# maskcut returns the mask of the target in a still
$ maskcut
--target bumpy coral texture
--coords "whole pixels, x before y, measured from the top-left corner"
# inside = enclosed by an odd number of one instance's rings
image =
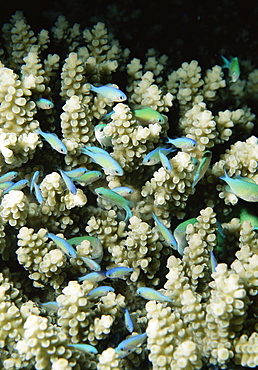
[[[211,66],[205,71],[197,60],[176,62],[182,65],[172,71],[170,57],[150,48],[144,57],[130,56],[130,49],[123,48],[116,39],[118,25],[128,26],[129,18],[131,32],[138,10],[129,15],[117,5],[108,6],[107,20],[112,15],[112,26],[109,31],[103,22],[96,22],[94,27],[83,29],[76,23],[71,25],[63,15],[59,15],[51,29],[34,32],[21,12],[16,12],[2,28],[2,43],[0,53],[0,176],[12,171],[18,172],[13,182],[26,178],[29,185],[19,190],[5,191],[4,179],[0,179],[0,252],[1,256],[0,297],[0,367],[7,370],[32,369],[57,370],[113,370],[149,368],[155,370],[190,370],[214,367],[225,369],[237,366],[257,367],[257,310],[256,306],[258,254],[257,232],[251,222],[240,218],[241,203],[235,194],[230,193],[220,178],[226,171],[230,177],[241,175],[257,182],[258,145],[256,136],[250,136],[256,120],[248,102],[257,100],[257,70],[244,62],[246,70],[238,81],[230,84],[220,65]],[[106,123],[104,134],[110,138],[111,145],[106,150],[120,165],[125,173],[121,176],[111,175],[80,150],[86,145],[104,155],[93,130],[99,123]],[[145,156],[158,146],[170,148],[166,137],[185,136],[195,140],[197,144],[193,149],[174,148],[167,156],[171,169],[160,162],[149,167],[143,163]],[[187,244],[181,255],[165,241],[152,217],[152,211],[171,233],[183,219],[195,217],[197,223],[188,225],[184,233]],[[98,182],[84,186],[73,178],[77,191],[73,195],[58,170],[69,170],[84,166],[89,170],[99,170],[102,175]],[[97,197],[95,189],[102,186],[111,189],[120,186],[130,187],[126,196],[133,216],[124,222],[124,210],[111,201]],[[103,281],[80,280],[83,275],[93,272],[85,262],[85,256],[99,263],[94,268],[103,272],[115,267],[128,267],[133,269],[129,275],[114,279],[106,277]],[[89,236],[94,239],[73,242],[76,255],[71,257],[67,251],[48,238],[48,232],[67,240],[74,237]],[[123,359],[115,349],[124,339],[147,332],[147,342],[131,347]],[[120,88],[127,96],[126,100],[116,102],[93,91],[92,85]],[[38,134],[38,127],[58,136],[67,147],[67,154],[60,154]],[[137,294],[138,287],[154,288],[171,298],[171,302],[147,301]],[[196,187],[192,186],[197,168],[206,150],[212,151],[212,164]],[[137,120],[135,110],[147,106],[159,112],[164,119],[158,122]],[[124,315],[125,307],[130,313],[134,328],[129,334]],[[90,292],[105,285],[114,289],[108,293],[105,289],[99,296],[92,298]],[[50,109],[41,109],[37,101],[42,98],[50,100],[54,106]],[[80,344],[87,344],[95,347],[90,354],[75,347]],[[39,170],[38,187],[31,183],[33,173]],[[42,202],[36,198],[36,189],[42,193]],[[211,264],[212,252],[218,265]]]

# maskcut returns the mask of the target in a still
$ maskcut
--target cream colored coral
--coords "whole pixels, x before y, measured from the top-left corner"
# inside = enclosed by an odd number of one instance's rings
[[[24,268],[30,272],[29,276],[33,281],[34,286],[39,287],[48,283],[56,289],[61,285],[64,279],[62,272],[66,265],[66,257],[60,249],[56,249],[52,244],[48,245],[46,243],[47,239],[46,235],[47,231],[44,229],[40,229],[36,234],[32,228],[22,227],[19,232],[18,237],[18,245],[19,247],[16,252],[20,264],[24,266]]]
[[[0,209],[0,214],[4,222],[14,227],[18,228],[24,225],[26,221],[29,209],[29,202],[27,198],[22,191],[18,190],[11,190],[9,193],[5,194],[1,202]]]
[[[52,362],[61,359],[70,357],[70,349],[66,348],[67,336],[60,328],[49,323],[47,318],[35,315],[31,315],[26,320],[24,324],[24,334],[23,339],[19,340],[17,344],[17,350],[21,358],[28,360],[33,359],[36,368],[40,369],[51,370],[52,368]]]
[[[119,370],[121,369],[120,364],[120,360],[119,360],[117,352],[113,349],[115,348],[108,348],[102,352],[99,357],[99,361],[98,366],[97,365],[98,370]]]
[[[81,207],[86,204],[87,200],[86,196],[80,188],[75,195],[69,192],[66,188],[61,177],[57,172],[53,172],[45,177],[41,183],[40,188],[44,201],[41,207],[41,211],[46,220],[52,216],[58,217],[61,227],[65,229],[68,225],[73,223],[72,219],[69,216],[70,212],[69,210],[77,206]]]
[[[170,368],[171,361],[173,361],[175,351],[179,343],[181,343],[187,336],[183,321],[180,317],[179,313],[173,312],[171,307],[166,307],[161,303],[157,303],[154,301],[149,301],[146,305],[148,323],[146,331],[147,335],[147,347],[150,352],[149,358],[155,369],[164,370],[169,370]]]
[[[75,142],[78,144],[85,144],[93,139],[94,132],[94,128],[85,108],[81,103],[80,99],[77,95],[73,95],[66,102],[63,108],[64,111],[61,115],[61,124],[64,141],[69,149],[69,141]]]
[[[217,99],[216,94],[217,90],[226,86],[226,82],[223,78],[223,76],[222,67],[216,65],[210,70],[209,68],[206,72],[206,76],[204,77],[203,94],[205,100],[212,101]]]
[[[189,196],[193,191],[191,185],[193,177],[194,165],[192,162],[191,155],[184,152],[178,152],[170,161],[173,169],[169,172],[162,167],[160,167],[158,171],[154,172],[152,179],[146,182],[142,188],[141,195],[146,198],[146,202],[154,204],[157,216],[161,215],[164,211],[168,211],[168,209],[180,218],[182,217],[184,208],[186,207],[186,202]]]
[[[257,332],[253,332],[249,337],[245,334],[241,335],[241,337],[237,340],[236,340],[234,345],[235,349],[235,360],[236,364],[241,364],[241,366],[250,368],[254,368],[258,366],[257,346],[258,344],[258,334]]]
[[[85,82],[85,76],[83,76],[84,69],[85,65],[85,59],[80,59],[78,54],[74,52],[71,52],[66,59],[62,69],[61,78],[61,96],[66,100],[75,95],[82,101],[83,96],[89,89]]]
[[[209,357],[211,356],[211,362],[218,363],[221,365],[225,364],[228,360],[234,356],[232,340],[243,327],[247,305],[246,291],[245,291],[243,283],[240,277],[232,271],[228,269],[226,264],[218,264],[216,271],[211,276],[215,279],[209,285],[211,289],[211,297],[207,306],[207,310],[205,332],[205,337],[203,341],[203,350],[205,355]]]
[[[216,215],[211,207],[207,207],[206,209],[201,210],[200,214],[197,218],[198,223],[188,225],[186,229],[186,238],[188,241],[188,246],[185,247],[184,251],[183,260],[186,264],[186,273],[190,278],[190,283],[194,290],[198,285],[199,291],[202,284],[203,289],[203,294],[206,296],[207,292],[205,288],[210,276],[210,256],[209,252],[213,250],[217,242],[216,238],[217,224]]]
[[[63,289],[62,293],[57,297],[57,301],[60,308],[58,312],[58,323],[62,328],[69,336],[72,343],[80,343],[88,339],[89,330],[89,326],[92,321],[91,312],[94,303],[87,300],[86,294],[94,288],[94,283],[85,281],[82,285],[75,281],[70,281],[68,285]]]
[[[153,144],[159,140],[159,136],[164,129],[159,123],[150,124],[143,127],[133,118],[129,107],[122,103],[118,103],[114,108],[114,112],[112,115],[112,120],[104,129],[106,136],[111,136],[113,148],[112,156],[117,160],[124,170],[130,172],[139,168],[141,162],[145,154],[153,149]]]

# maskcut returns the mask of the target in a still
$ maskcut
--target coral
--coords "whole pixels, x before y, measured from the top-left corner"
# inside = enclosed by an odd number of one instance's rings
[[[257,330],[258,254],[257,225],[249,215],[249,207],[241,208],[242,204],[220,179],[225,170],[230,177],[243,176],[257,183],[258,143],[255,133],[256,116],[251,111],[257,99],[257,70],[251,59],[241,60],[241,75],[237,82],[230,82],[230,72],[223,70],[214,56],[225,51],[212,52],[213,57],[198,57],[196,49],[183,59],[179,51],[182,39],[166,44],[167,56],[152,46],[145,54],[140,35],[155,38],[164,22],[150,26],[147,32],[142,32],[143,18],[147,19],[140,9],[132,9],[132,3],[109,5],[106,15],[100,6],[98,20],[87,2],[81,2],[82,16],[87,15],[85,30],[79,23],[71,24],[58,10],[47,14],[54,27],[34,32],[21,11],[16,12],[3,27],[0,54],[0,266],[0,367],[9,370],[29,369],[66,370],[98,369],[103,370],[140,369],[167,370],[219,368],[224,369],[238,366],[257,367]],[[145,165],[144,157],[158,147],[171,148],[166,137],[185,136],[196,141],[195,148],[172,148],[167,157],[171,169],[164,164],[164,158],[160,155],[161,162],[150,166]],[[171,233],[183,219],[197,219],[182,232],[187,242],[183,252],[167,244],[152,217],[153,212]],[[98,182],[86,185],[72,177],[77,193],[70,191],[59,172],[84,167],[102,172]],[[121,186],[130,187],[125,196],[133,216],[124,222],[124,210],[108,200],[97,196],[95,189],[101,187],[112,189]],[[81,151],[86,144],[107,160],[106,151],[123,168],[122,176],[111,175]],[[124,359],[115,348],[124,340],[146,332],[146,343],[130,348]],[[92,86],[120,88],[128,97],[122,101],[114,101],[93,91]],[[137,294],[139,287],[156,289],[171,299],[165,302],[147,301]],[[212,164],[198,184],[192,184],[206,149],[212,152]],[[51,142],[45,143],[39,133],[39,127],[45,132],[56,134],[68,150],[66,154],[56,151]],[[73,257],[47,237],[51,232],[71,243],[74,249]],[[102,149],[95,135],[95,126],[105,123],[104,134],[110,138],[111,146]],[[128,275],[114,280],[102,272],[115,267],[130,267],[133,271]],[[86,280],[83,276],[92,272],[84,257],[93,260],[105,281]],[[14,182],[25,179],[29,185],[19,190],[6,190],[11,183],[5,184],[5,174]],[[136,117],[142,107],[149,107],[157,111],[158,119]],[[180,16],[181,34],[188,29],[191,16],[185,11]],[[129,333],[124,316],[125,307],[130,313],[134,328]],[[49,99],[53,105],[50,109],[39,108],[39,98]],[[92,298],[90,291],[107,286],[98,297]],[[94,345],[90,353],[84,352],[75,345]],[[131,58],[125,42],[135,47]],[[32,181],[35,170],[40,172],[35,186]],[[198,7],[198,20],[207,18]],[[76,19],[73,4],[69,19]],[[121,32],[121,45],[115,37]],[[225,14],[218,15],[226,23]],[[41,193],[43,200],[37,197],[37,191]]]

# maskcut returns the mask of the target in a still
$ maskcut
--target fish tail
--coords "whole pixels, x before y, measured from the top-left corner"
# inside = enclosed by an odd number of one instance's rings
[[[126,222],[132,217],[133,217],[132,213],[130,208],[129,208],[127,209],[126,210],[126,216],[124,220]]]
[[[222,58],[224,65],[223,63],[222,68],[228,68],[230,63],[228,60],[228,59],[223,56],[220,57]]]

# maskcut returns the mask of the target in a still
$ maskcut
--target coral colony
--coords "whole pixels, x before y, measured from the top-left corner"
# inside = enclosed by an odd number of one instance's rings
[[[0,360],[2,369],[82,370],[86,369],[111,370],[144,369],[163,370],[229,368],[239,365],[250,367],[258,366],[258,329],[257,325],[258,259],[257,219],[251,217],[250,204],[258,200],[258,140],[252,133],[255,116],[247,105],[233,104],[245,95],[250,96],[257,87],[257,70],[248,75],[244,91],[237,57],[203,71],[197,61],[185,62],[176,70],[167,68],[167,59],[152,50],[145,60],[130,57],[128,49],[123,49],[101,21],[91,28],[79,30],[80,25],[70,25],[64,16],[58,16],[54,27],[35,34],[22,12],[17,11],[2,28],[3,42],[1,46],[0,79],[0,246],[1,256],[0,293]],[[220,110],[212,110],[218,97],[226,102],[230,95],[234,96],[229,105]],[[177,111],[176,135],[170,135],[170,113]],[[123,86],[119,85],[116,72],[123,76]],[[239,138],[227,146],[223,146],[237,134]]]

